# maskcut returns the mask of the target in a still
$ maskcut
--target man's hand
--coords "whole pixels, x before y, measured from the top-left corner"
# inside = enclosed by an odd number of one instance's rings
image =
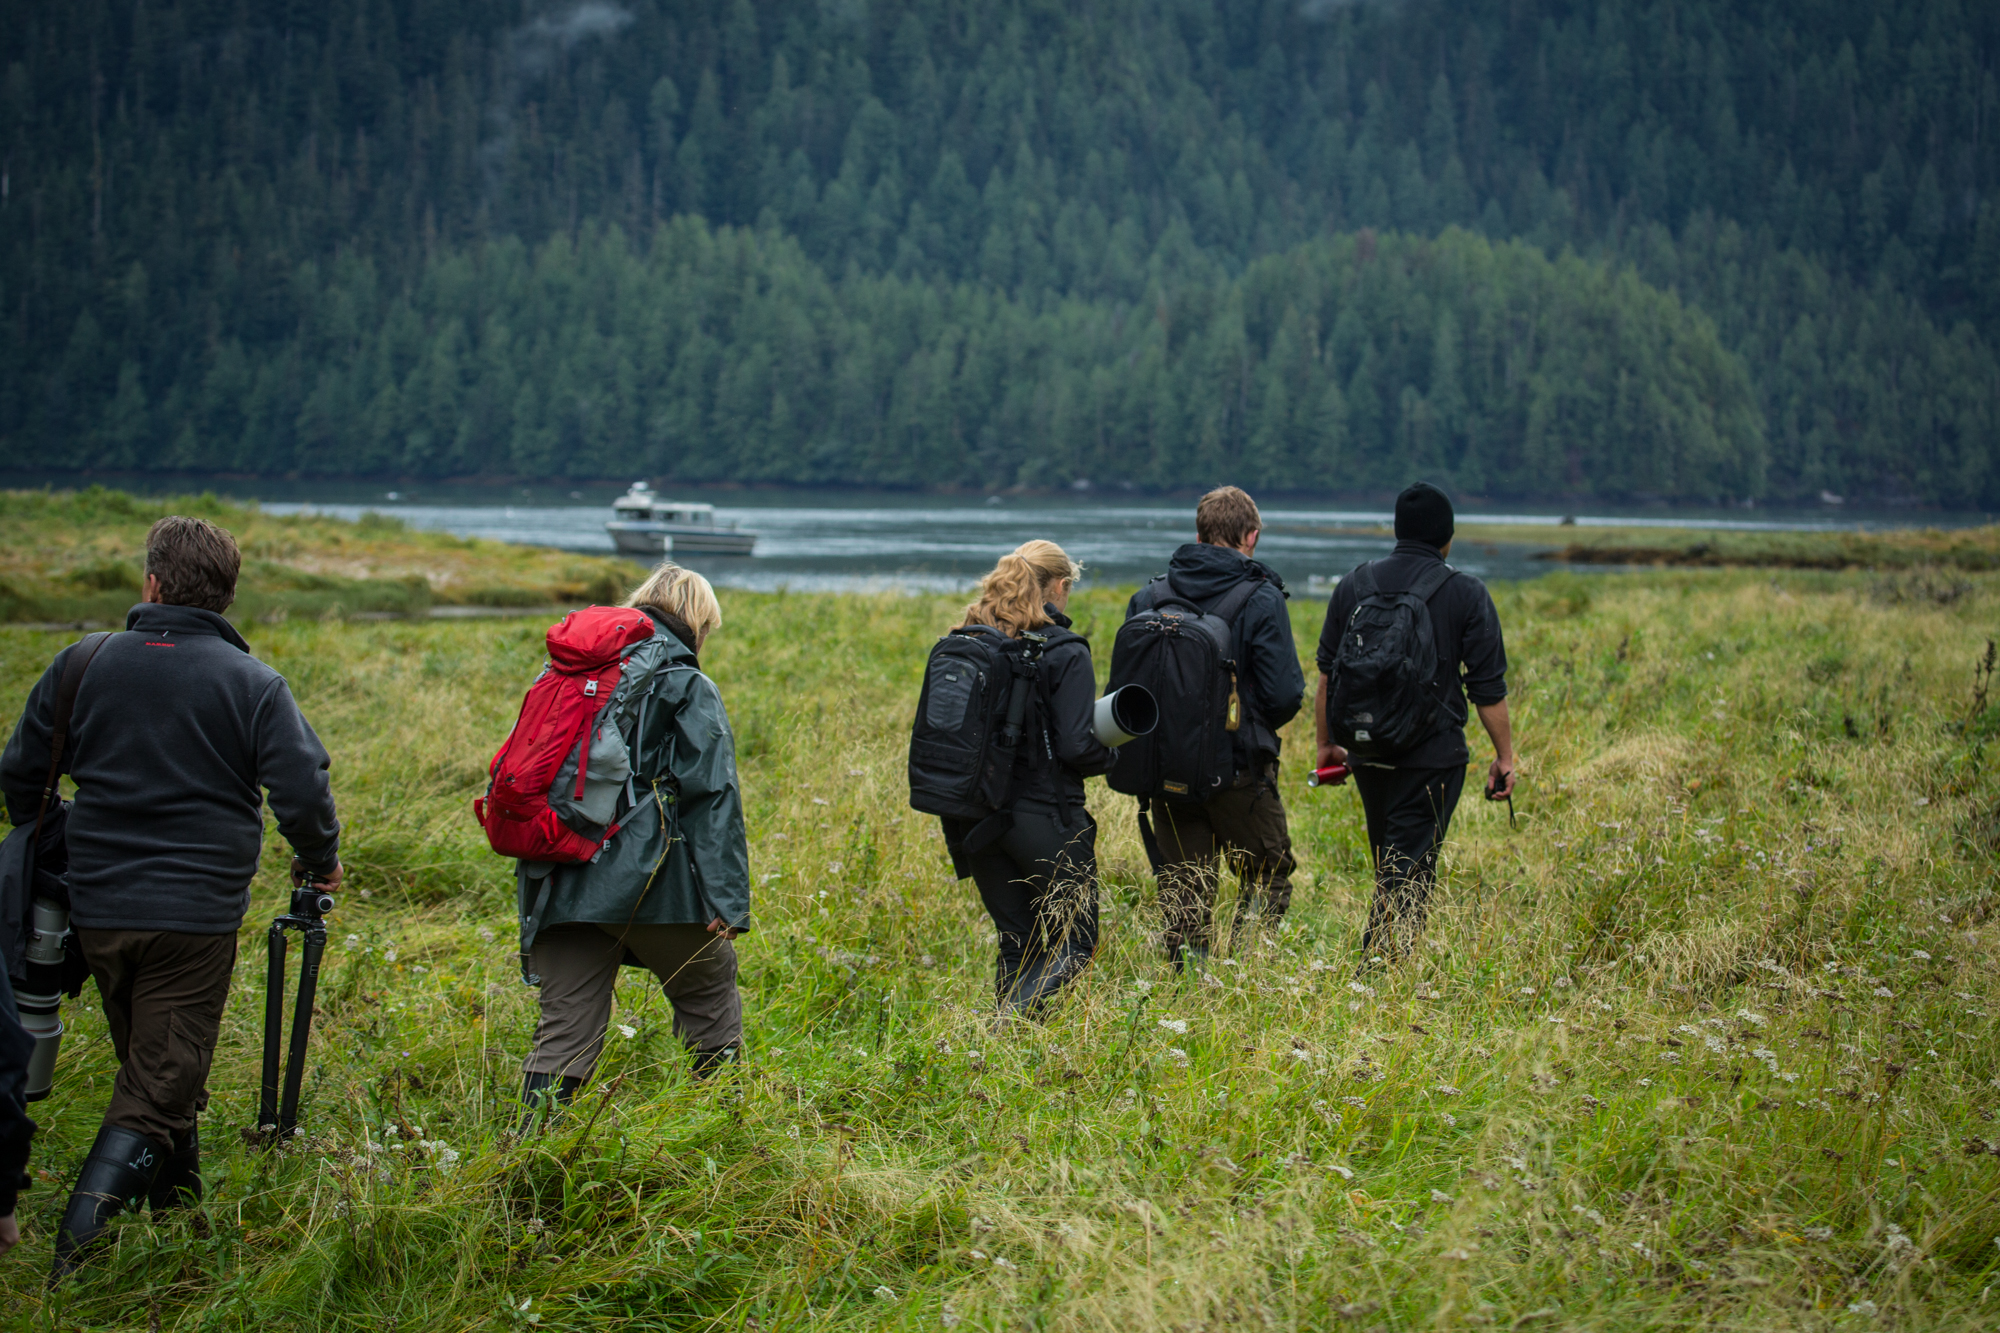
[[[1347,763],[1347,751],[1337,744],[1327,742],[1318,746],[1316,767],[1322,768]]]
[[[344,865],[337,861],[331,873],[314,877],[321,886],[330,890],[340,885],[344,877]],[[291,882],[294,887],[300,887],[306,882],[308,872],[302,861],[296,855],[292,861],[290,870]]]
[[[0,1255],[3,1255],[20,1242],[20,1235],[16,1214],[10,1213],[0,1218]]]
[[[1476,705],[1478,716],[1494,745],[1496,757],[1489,767],[1488,784],[1490,800],[1501,800],[1509,797],[1514,789],[1517,762],[1512,743],[1510,715],[1506,699],[1494,703]]]
[[[726,940],[733,940],[744,932],[742,928],[736,928],[728,926],[721,917],[717,917],[707,925],[708,932],[719,934]]]

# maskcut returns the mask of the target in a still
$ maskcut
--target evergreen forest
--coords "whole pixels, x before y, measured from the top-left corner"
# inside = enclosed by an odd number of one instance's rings
[[[0,467],[391,477],[570,476],[927,487],[1202,486],[1224,480],[1293,493],[1382,490],[1421,473],[1472,495],[1787,501],[1831,495],[1958,507],[2000,504],[2000,7],[1961,0],[782,0],[0,0]]]

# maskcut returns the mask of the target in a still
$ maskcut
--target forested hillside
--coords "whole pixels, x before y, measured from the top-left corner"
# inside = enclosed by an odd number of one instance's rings
[[[499,0],[11,0],[0,8],[0,463],[323,473],[663,475],[930,485],[1204,484],[1226,471],[1276,489],[1388,486],[1419,466],[1476,493],[1781,497],[1835,493],[2000,504],[2000,388],[1999,7],[1946,0],[1712,0],[1027,2]]]

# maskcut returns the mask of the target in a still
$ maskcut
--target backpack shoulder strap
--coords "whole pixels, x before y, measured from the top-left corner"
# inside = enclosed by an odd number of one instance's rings
[[[51,760],[35,824],[35,836],[38,846],[41,825],[49,805],[56,794],[74,706],[84,675],[96,654],[112,635],[112,631],[101,631],[87,636],[74,645],[58,683],[53,708],[50,748]]]
[[[1039,630],[1045,637],[1044,654],[1064,644],[1071,642],[1082,642],[1087,652],[1089,645],[1088,639],[1072,630],[1050,623]]]
[[[1152,578],[1136,593],[1136,604],[1141,611],[1154,609],[1163,595],[1179,597],[1172,585],[1170,575],[1163,574]]]
[[[1236,618],[1264,581],[1261,577],[1251,576],[1244,579],[1219,597],[1204,610],[1204,614],[1214,616],[1233,626]]]
[[[1459,571],[1441,560],[1436,565],[1426,569],[1408,589],[1409,594],[1426,603]]]

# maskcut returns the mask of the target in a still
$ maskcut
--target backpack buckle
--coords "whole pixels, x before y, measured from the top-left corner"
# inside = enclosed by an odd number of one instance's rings
[[[597,693],[598,681],[596,678],[590,678],[586,680],[583,692],[585,696],[593,696]]]

